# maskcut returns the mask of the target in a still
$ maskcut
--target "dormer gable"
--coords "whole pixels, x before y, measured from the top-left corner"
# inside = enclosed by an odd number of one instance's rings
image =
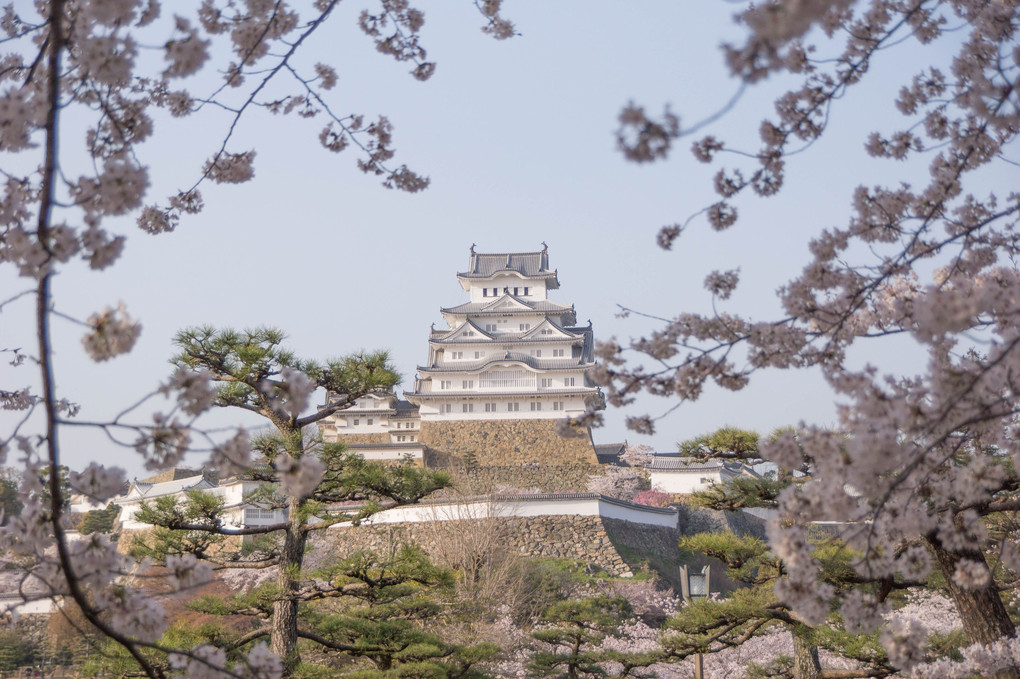
[[[568,331],[559,326],[547,318],[532,329],[521,336],[521,339],[566,340],[574,340],[583,339],[582,336]]]
[[[471,320],[467,320],[455,328],[442,339],[443,343],[455,341],[478,341],[491,340],[494,336],[490,333],[483,330]]]
[[[504,294],[503,296],[482,307],[482,311],[505,311],[509,312],[516,311],[533,311],[532,306],[525,302],[510,294]]]
[[[391,392],[370,392],[356,399],[353,408],[356,409],[387,409],[392,407],[396,399],[396,395]]]

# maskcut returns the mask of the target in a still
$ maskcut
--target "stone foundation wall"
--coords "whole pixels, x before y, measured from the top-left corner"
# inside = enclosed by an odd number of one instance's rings
[[[390,434],[385,432],[380,433],[362,434],[349,434],[337,433],[337,440],[341,441],[348,444],[369,444],[390,443]]]
[[[521,466],[481,466],[471,469],[455,467],[449,470],[453,481],[453,488],[446,495],[474,496],[500,493],[536,490],[543,493],[586,492],[590,476],[602,473],[602,469],[593,465],[584,464],[547,466],[534,464]]]
[[[419,440],[426,446],[426,466],[448,468],[462,466],[464,456],[470,452],[474,453],[478,466],[521,466],[530,464],[559,465],[598,464],[590,432],[587,428],[576,428],[576,436],[561,436],[556,433],[556,420],[476,420],[462,421],[422,422]]]
[[[359,549],[385,553],[397,546],[408,543],[418,545],[439,562],[451,550],[453,542],[465,543],[469,549],[471,541],[499,544],[522,556],[561,558],[587,563],[616,576],[630,577],[632,572],[613,545],[600,517],[560,516],[446,521],[418,524],[398,524],[332,529],[314,540],[313,551],[328,550],[337,554],[346,554]],[[319,558],[327,558],[320,551]]]
[[[682,533],[686,535],[692,535],[705,532],[730,532],[740,535],[749,534],[764,539],[765,531],[765,521],[742,511],[727,511],[688,507],[681,505],[679,509],[679,526]]]

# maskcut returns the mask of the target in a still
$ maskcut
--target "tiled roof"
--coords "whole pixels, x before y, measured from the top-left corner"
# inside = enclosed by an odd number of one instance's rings
[[[611,443],[609,444],[596,444],[594,447],[597,458],[601,461],[615,461],[624,451],[626,443]]]
[[[646,465],[646,469],[670,471],[699,471],[718,470],[722,469],[726,466],[720,461],[715,460],[697,461],[690,458],[662,455],[655,455],[650,463]]]
[[[175,468],[165,469],[158,472],[155,475],[138,480],[143,483],[159,483],[187,478],[202,474],[202,470],[198,469],[179,467],[173,467]]]
[[[536,252],[510,253],[475,253],[472,245],[469,261],[468,271],[458,273],[458,278],[477,279],[488,278],[503,272],[514,272],[525,277],[553,279],[545,284],[550,288],[558,288],[557,271],[549,269],[547,249]]]
[[[524,309],[511,309],[513,310],[491,308],[499,305],[494,305],[492,301],[486,302],[469,302],[447,308],[441,308],[441,313],[482,315],[514,313],[515,312],[527,313],[531,311],[544,313],[549,312],[556,313],[573,312],[573,307],[556,303],[548,300],[541,300],[530,302],[511,295],[507,295],[528,308]]]
[[[473,362],[464,361],[461,365],[453,366],[449,365],[441,366],[420,366],[416,369],[421,373],[452,372],[472,372],[477,371],[491,364],[509,361],[523,363],[538,370],[558,370],[574,368],[588,368],[592,366],[591,362],[583,363],[577,358],[562,358],[554,359],[538,358],[519,352],[506,352],[496,356],[492,356]]]
[[[211,487],[214,485],[207,480],[204,476],[200,475],[165,482],[153,483],[137,481],[133,484],[138,490],[141,497],[151,498],[175,493],[185,491],[199,486],[203,481]]]
[[[405,392],[405,395],[416,397],[437,397],[462,398],[468,396],[478,397],[480,399],[499,399],[550,396],[588,394],[595,394],[601,392],[599,387],[578,386],[574,387],[557,389],[549,388],[544,388],[540,390],[518,391],[481,392],[472,390],[445,390],[441,391]]]
[[[544,322],[527,331],[515,332],[501,332],[497,334],[488,333],[469,320],[465,322],[476,330],[479,335],[469,338],[458,337],[454,339],[449,339],[452,335],[460,330],[463,325],[453,329],[439,330],[433,330],[430,336],[431,343],[464,343],[513,342],[574,342],[585,339],[585,334],[591,332],[591,327],[564,327],[547,318]],[[557,334],[551,335],[542,335],[537,332],[545,323],[566,335],[566,337]]]

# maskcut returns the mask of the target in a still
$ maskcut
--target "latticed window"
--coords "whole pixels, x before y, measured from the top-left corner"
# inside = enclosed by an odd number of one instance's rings
[[[536,379],[534,375],[524,370],[492,370],[482,375],[480,379],[480,388],[485,389],[524,388],[534,388],[536,385]]]
[[[245,523],[268,521],[272,521],[276,519],[276,511],[272,509],[267,509],[255,507],[251,508],[245,508],[243,513]]]

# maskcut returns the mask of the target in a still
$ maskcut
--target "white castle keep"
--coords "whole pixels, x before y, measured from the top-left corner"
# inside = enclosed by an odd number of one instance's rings
[[[456,275],[469,298],[467,302],[440,310],[450,329],[431,330],[427,364],[418,367],[413,391],[405,393],[407,400],[419,407],[421,421],[489,419],[552,419],[581,415],[589,405],[601,406],[601,392],[586,379],[587,372],[594,366],[592,326],[577,327],[574,307],[549,300],[548,293],[559,288],[557,271],[549,268],[547,248],[539,252],[478,254],[472,245],[468,270]]]
[[[469,422],[547,421],[579,416],[589,408],[604,409],[604,396],[587,375],[594,366],[592,325],[578,326],[574,307],[551,300],[548,293],[560,289],[557,271],[550,268],[546,245],[541,251],[514,253],[477,253],[472,245],[467,270],[456,275],[468,298],[463,304],[439,309],[449,328],[431,328],[427,363],[419,366],[412,390],[404,392],[406,401],[389,392],[369,394],[323,423],[322,430],[326,441],[341,439],[370,458],[385,459],[408,455],[421,459],[427,432],[444,423]]]

